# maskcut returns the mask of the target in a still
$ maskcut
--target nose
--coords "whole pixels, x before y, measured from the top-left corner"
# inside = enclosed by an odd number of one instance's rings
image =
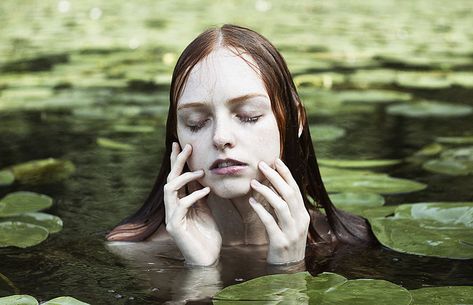
[[[230,120],[226,120],[222,118],[216,120],[214,127],[213,142],[214,147],[218,150],[223,150],[228,147],[231,148],[235,146],[235,138],[233,132],[231,128],[231,124]]]

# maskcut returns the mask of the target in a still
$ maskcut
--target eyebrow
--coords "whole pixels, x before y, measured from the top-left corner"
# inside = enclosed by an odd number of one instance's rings
[[[241,103],[249,99],[256,97],[262,97],[267,98],[267,96],[260,93],[251,93],[232,98],[226,101],[226,104],[231,105]],[[186,103],[182,105],[181,105],[176,109],[178,110],[186,108],[197,107],[201,107],[205,104],[202,102],[192,102],[190,103]]]

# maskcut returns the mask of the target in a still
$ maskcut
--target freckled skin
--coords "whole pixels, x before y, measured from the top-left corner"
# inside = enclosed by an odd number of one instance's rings
[[[178,110],[177,132],[181,148],[188,144],[192,145],[192,154],[188,161],[188,165],[191,170],[203,169],[206,175],[197,181],[204,186],[209,186],[212,192],[223,198],[233,198],[247,195],[251,190],[250,183],[251,179],[255,178],[261,181],[264,177],[258,169],[258,162],[262,160],[271,165],[280,154],[280,147],[279,132],[276,119],[272,111],[270,101],[261,77],[240,57],[225,48],[219,48],[212,52],[208,57],[197,64],[192,71],[177,106],[198,101],[204,103],[207,107],[208,112],[205,117],[206,121],[205,126],[196,132],[192,132],[188,127],[188,118],[192,116],[192,109]],[[248,164],[248,168],[238,175],[234,176],[220,176],[211,173],[209,168],[215,160],[220,159],[231,158]],[[260,102],[235,109],[226,103],[229,99],[251,93],[257,93],[263,96],[255,98]],[[257,122],[253,123],[242,122],[237,116],[249,112],[253,115],[261,115]],[[186,118],[182,119],[181,113],[186,113]],[[247,61],[252,59],[246,56]]]

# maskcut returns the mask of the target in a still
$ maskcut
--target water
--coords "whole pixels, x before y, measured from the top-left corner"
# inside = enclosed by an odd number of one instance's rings
[[[209,25],[225,21],[248,25],[268,36],[283,52],[294,72],[335,71],[347,76],[361,69],[378,70],[384,64],[372,60],[373,56],[396,52],[408,58],[415,54],[433,58],[439,54],[464,59],[468,63],[450,67],[446,71],[473,72],[471,30],[468,26],[467,1],[454,1],[448,8],[430,1],[418,1],[402,7],[395,2],[352,2],[342,5],[336,1],[320,3],[302,2],[292,5],[263,1],[220,4],[210,2],[198,7],[180,2],[144,1],[137,4],[115,5],[110,2],[70,2],[65,1],[25,2],[3,1],[0,5],[0,52],[2,67],[19,60],[54,54],[66,54],[49,68],[43,63],[32,63],[22,71],[2,68],[0,76],[0,168],[31,160],[53,157],[71,160],[78,167],[73,176],[62,182],[37,186],[15,185],[0,188],[0,197],[17,190],[35,191],[54,197],[55,203],[48,213],[62,217],[64,230],[52,235],[40,245],[28,249],[0,248],[0,272],[11,280],[11,285],[0,280],[0,296],[19,292],[32,295],[41,301],[68,294],[91,304],[157,304],[172,300],[192,304],[211,303],[209,296],[224,287],[266,274],[303,270],[303,265],[281,270],[272,268],[264,263],[264,248],[224,248],[220,262],[215,268],[188,268],[179,260],[168,258],[176,256],[176,250],[166,245],[159,246],[165,257],[156,255],[156,245],[140,244],[122,248],[104,243],[104,234],[120,220],[136,209],[146,197],[161,164],[169,76],[176,55],[196,34]],[[473,131],[472,115],[455,118],[409,118],[385,114],[385,105],[375,105],[367,112],[345,111],[332,116],[310,111],[309,122],[331,124],[346,129],[346,135],[336,141],[315,143],[318,158],[406,158],[438,136],[459,136]],[[348,277],[386,279],[410,289],[433,285],[473,285],[473,260],[454,260],[401,254],[387,249],[348,249],[339,250],[329,257],[309,257],[306,268],[313,273],[332,271]],[[472,201],[472,176],[452,176],[430,173],[413,164],[407,162],[381,170],[393,176],[413,179],[429,185],[423,192],[385,196],[387,204],[426,201]],[[394,85],[383,85],[382,88],[412,93],[415,97],[472,105],[472,89],[454,86],[448,89],[410,89]],[[136,146],[133,151],[114,151],[96,145],[96,137],[106,137]],[[116,125],[152,126],[152,132],[130,133],[117,131]],[[419,69],[396,65],[387,67],[393,71],[415,70]],[[311,52],[319,52],[317,61],[308,60]],[[337,89],[351,88],[347,82],[333,86]],[[319,60],[325,52],[334,58],[326,61]],[[134,250],[142,258],[130,260]]]

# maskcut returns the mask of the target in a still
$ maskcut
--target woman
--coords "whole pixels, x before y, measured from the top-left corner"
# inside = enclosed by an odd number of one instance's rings
[[[376,242],[366,220],[336,209],[330,201],[321,179],[310,135],[305,111],[283,58],[269,41],[254,31],[234,25],[225,25],[220,28],[209,29],[201,34],[184,50],[177,63],[172,78],[166,134],[166,149],[160,172],[150,195],[138,211],[124,220],[107,235],[107,239],[128,241],[157,240],[170,236],[178,247],[188,264],[206,266],[216,263],[222,245],[268,244],[267,263],[272,264],[286,264],[304,260],[307,245],[368,244]],[[318,211],[319,206],[324,209],[326,216]]]

